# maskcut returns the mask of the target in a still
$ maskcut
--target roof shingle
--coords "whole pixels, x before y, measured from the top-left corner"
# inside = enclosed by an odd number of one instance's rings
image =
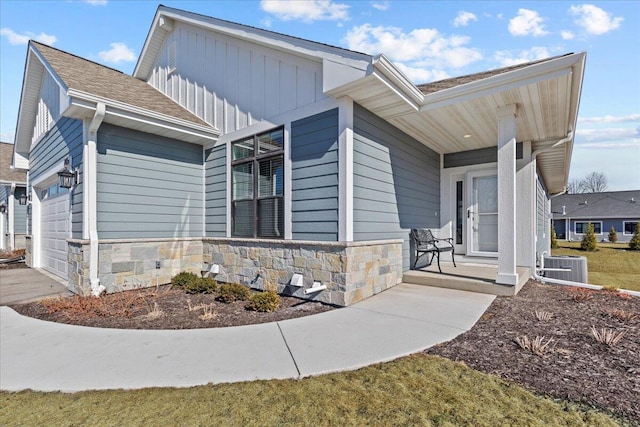
[[[10,166],[12,164],[13,150],[14,145],[10,143],[0,142],[0,181],[7,182],[15,182],[22,183],[26,182],[26,172],[19,170],[11,169]]]
[[[523,68],[536,64],[571,55],[573,53],[569,53],[557,56],[534,61],[496,69],[476,73],[452,78],[442,80],[425,84],[417,85],[421,92],[426,95],[446,89],[447,89],[487,78]]]
[[[33,45],[53,68],[55,72],[68,88],[126,104],[143,109],[190,122],[198,125],[210,127],[211,126],[145,82],[116,70],[79,57],[37,42],[31,41]]]
[[[554,219],[570,218],[591,219],[620,217],[618,218],[640,218],[640,190],[627,191],[571,194],[565,194],[554,198],[551,203],[553,216]],[[562,214],[564,205],[565,215]]]

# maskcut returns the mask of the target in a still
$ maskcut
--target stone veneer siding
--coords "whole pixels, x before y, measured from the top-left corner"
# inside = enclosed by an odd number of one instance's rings
[[[179,239],[126,239],[100,240],[98,247],[98,273],[101,284],[106,287],[106,291],[110,293],[139,288],[149,287],[169,283],[174,275],[183,271],[188,271],[199,275],[203,265],[203,244],[201,238],[181,238]],[[89,270],[90,248],[88,240],[70,239],[69,244],[69,288],[74,292],[87,295],[90,291]],[[160,261],[160,269],[156,268],[156,261]]]
[[[342,306],[348,306],[400,283],[402,276],[402,240],[394,240],[359,242],[329,242],[212,238],[204,240],[204,261],[220,265],[220,270],[215,279],[224,282],[238,282],[261,290],[265,284],[277,285],[279,293],[307,299],[311,299]],[[304,289],[311,287],[315,280],[328,287],[325,291],[305,295]],[[289,285],[294,272],[304,275],[304,286],[300,288]]]
[[[26,266],[31,267],[32,267],[32,236],[30,235],[25,235],[25,262]]]
[[[169,283],[172,276],[182,271],[187,271],[200,274],[204,262],[220,265],[220,272],[214,277],[221,282],[234,282],[262,290],[266,284],[276,284],[280,293],[342,306],[348,306],[398,284],[402,277],[402,240],[393,240],[362,242],[332,242],[265,240],[216,238],[185,238],[181,239],[150,239],[104,240],[99,243],[99,282],[106,287],[108,293]],[[90,293],[89,270],[90,249],[89,240],[70,239],[69,244],[69,287],[73,292],[86,295]],[[315,280],[328,288],[317,293],[305,294],[304,289],[312,286]],[[300,288],[289,285],[294,273],[303,274],[304,286]],[[156,261],[160,261],[162,267],[156,270]]]

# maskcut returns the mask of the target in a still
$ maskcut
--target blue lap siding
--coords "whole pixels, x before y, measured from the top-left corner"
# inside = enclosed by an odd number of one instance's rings
[[[439,228],[440,194],[440,157],[437,153],[357,104],[354,109],[354,170],[353,175],[354,241],[389,239],[403,239],[403,268],[407,271],[412,255],[410,250],[409,233],[411,228]]]

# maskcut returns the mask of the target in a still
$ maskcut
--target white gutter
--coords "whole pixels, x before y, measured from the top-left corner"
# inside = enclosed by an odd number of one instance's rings
[[[545,271],[544,264],[544,255],[547,253],[544,250],[541,255],[541,267],[535,270],[533,275],[534,279],[544,283],[556,284],[558,285],[578,287],[595,290],[601,290],[605,287],[598,285],[593,285],[579,282],[569,281],[544,277],[538,274],[538,270]],[[619,289],[617,292],[630,295],[640,297],[640,292],[636,291],[629,290],[623,289]],[[550,268],[545,270],[551,270]]]
[[[9,236],[8,247],[11,251],[15,249],[14,221],[15,221],[15,195],[16,183],[12,183],[11,185],[8,202],[8,232]]]
[[[91,289],[91,294],[96,297],[100,296],[106,289],[100,282],[98,275],[98,246],[99,240],[97,229],[97,132],[105,116],[106,108],[104,103],[99,102],[96,105],[95,115],[88,126],[88,133],[83,152],[83,166],[84,170],[83,185],[83,195],[85,202],[83,208],[87,210],[85,217],[88,223],[85,228],[88,232],[88,236],[90,243],[90,257],[89,274]]]

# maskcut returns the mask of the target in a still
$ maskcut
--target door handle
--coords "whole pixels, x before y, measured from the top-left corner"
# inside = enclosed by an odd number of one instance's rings
[[[471,210],[469,208],[467,211],[467,218],[470,218],[471,214]]]

